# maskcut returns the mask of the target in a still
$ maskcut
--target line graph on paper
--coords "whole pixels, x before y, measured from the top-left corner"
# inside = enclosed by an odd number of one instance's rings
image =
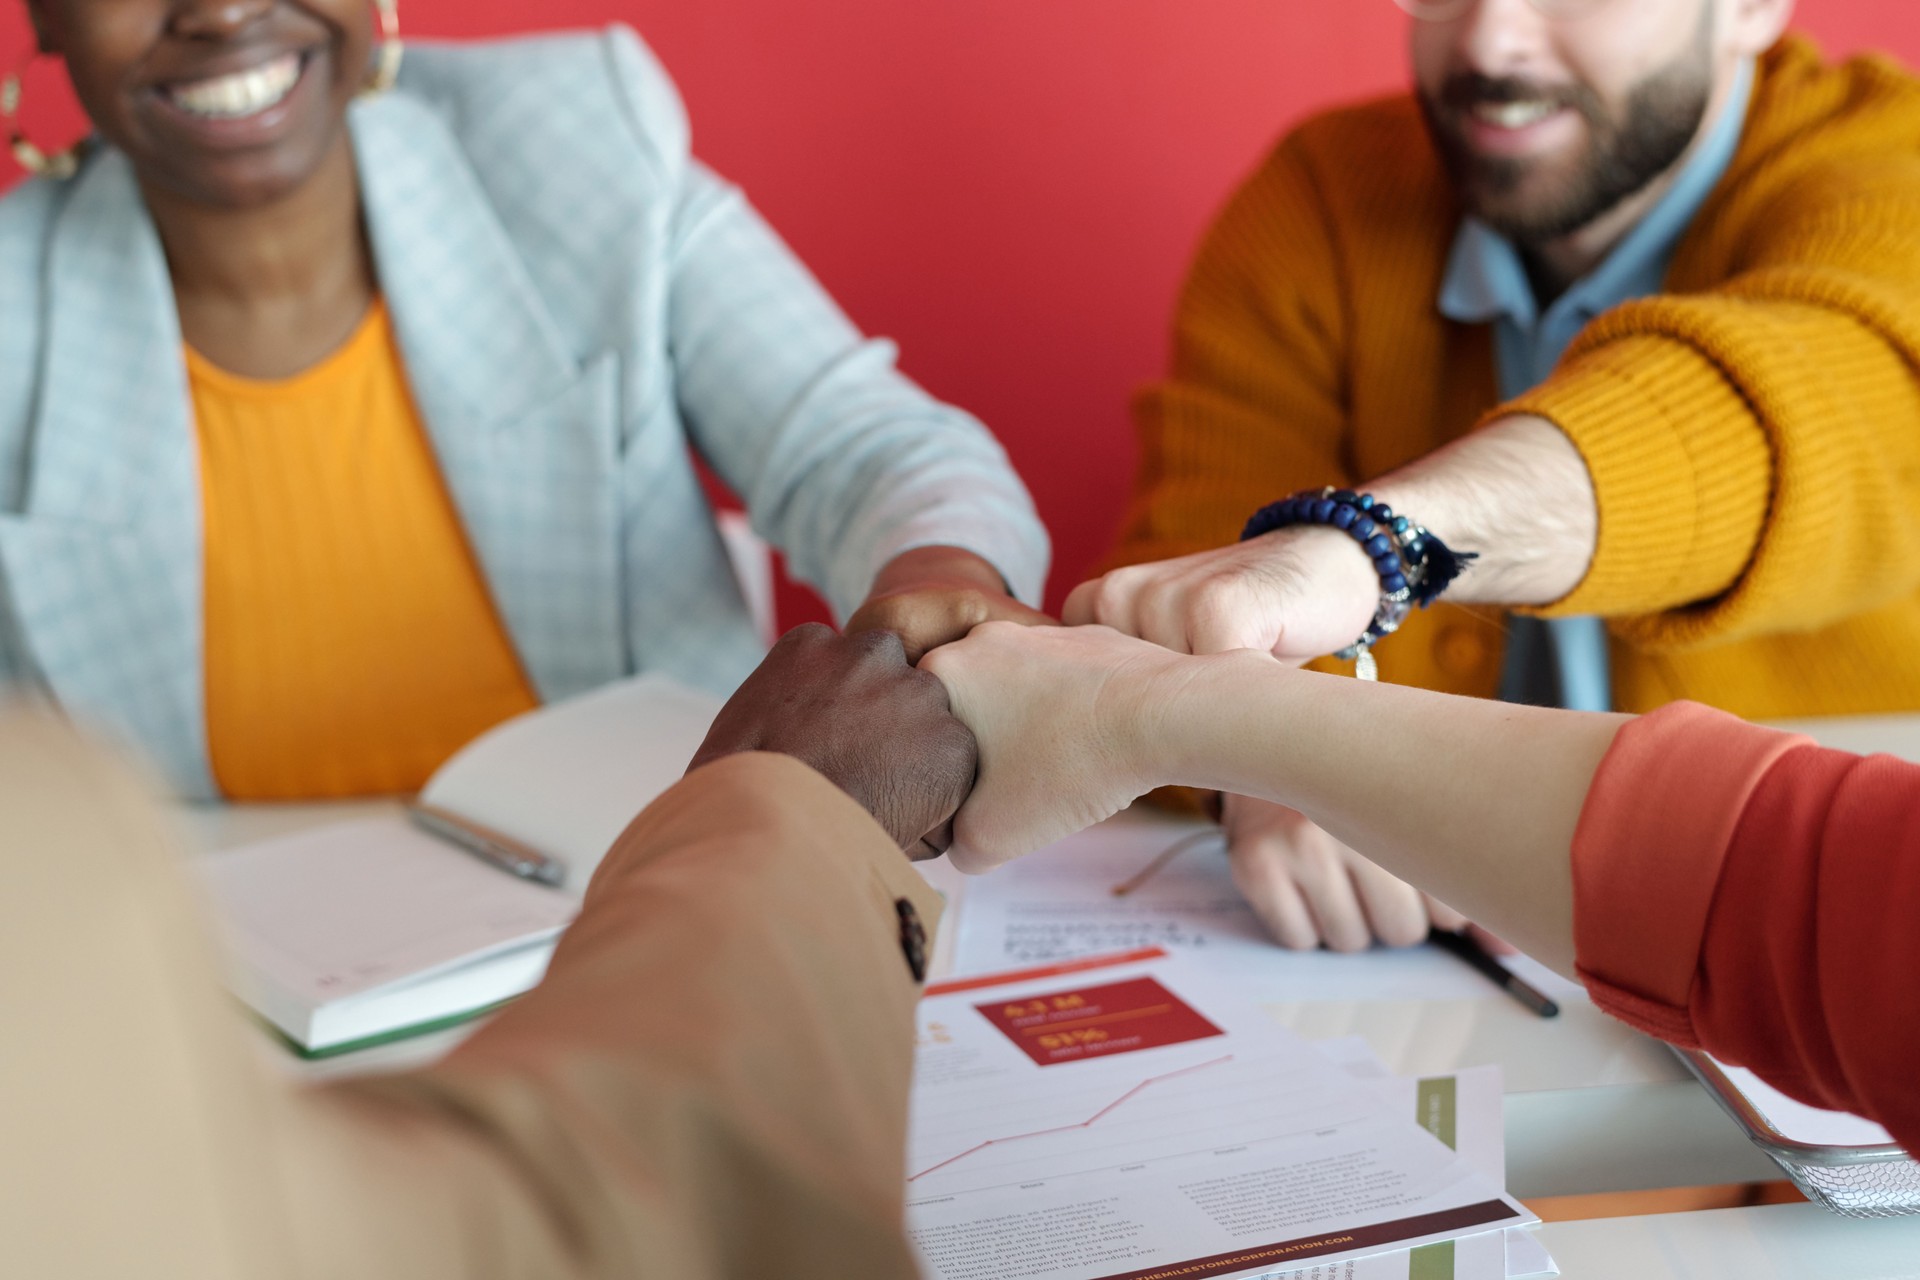
[[[961,1152],[908,1177],[909,1184],[991,1147],[1090,1128],[1133,1098],[1155,1085],[1229,1062],[1233,1059],[1230,1054],[1209,1061],[1143,1079],[1084,1121],[1049,1128],[988,1138]]]
[[[1312,1101],[1324,1097],[1310,1081],[1294,1078],[1265,1054],[1201,1052],[1177,1062],[1164,1057],[1145,1075],[1138,1059],[1084,1064],[1066,1075],[1024,1076],[1025,1088],[1009,1089],[1004,1080],[943,1092],[936,1115],[916,1105],[909,1145],[907,1195],[915,1202],[1117,1170],[1126,1171],[1169,1160],[1199,1159],[1256,1145],[1329,1135],[1362,1116],[1329,1116]]]

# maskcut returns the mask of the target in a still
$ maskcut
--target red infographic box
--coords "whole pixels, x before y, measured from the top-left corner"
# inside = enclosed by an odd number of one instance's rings
[[[1057,992],[1037,997],[979,1004],[974,1007],[1042,1067],[1214,1037],[1225,1033],[1151,977],[1143,977],[1120,982]]]

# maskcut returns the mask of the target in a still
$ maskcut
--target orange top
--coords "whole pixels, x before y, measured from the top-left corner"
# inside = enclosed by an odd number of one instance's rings
[[[1461,215],[1411,96],[1320,115],[1288,135],[1231,200],[1202,245],[1178,310],[1171,376],[1138,402],[1143,454],[1140,482],[1115,560],[1127,564],[1232,544],[1250,513],[1294,490],[1379,477],[1507,411],[1540,414],[1561,426],[1586,458],[1599,498],[1598,552],[1584,582],[1547,612],[1608,617],[1618,709],[1637,712],[1687,698],[1760,719],[1920,708],[1920,523],[1909,518],[1920,495],[1920,79],[1879,58],[1828,66],[1804,40],[1787,39],[1763,59],[1738,155],[1674,254],[1662,296],[1626,303],[1587,325],[1547,382],[1512,404],[1499,405],[1490,327],[1449,322],[1435,305]],[[1499,683],[1503,629],[1497,614],[1443,604],[1417,614],[1376,651],[1383,681],[1489,696]]]
[[[1598,1007],[1651,1034],[1750,1068],[1770,1084],[1810,1105],[1854,1112],[1880,1122],[1910,1151],[1920,1151],[1920,1091],[1913,1086],[1920,1046],[1920,999],[1913,979],[1920,957],[1920,767],[1886,756],[1862,757],[1818,747],[1805,738],[1748,724],[1697,704],[1679,703],[1633,722],[1621,731],[1597,772],[1572,843],[1577,963]]]
[[[226,373],[189,349],[186,356],[200,450],[205,530],[205,683],[209,749],[215,781],[230,800],[303,799],[413,791],[456,749],[488,727],[537,703],[487,591],[414,406],[384,304],[377,303],[345,345],[319,365],[288,380],[258,381]]]

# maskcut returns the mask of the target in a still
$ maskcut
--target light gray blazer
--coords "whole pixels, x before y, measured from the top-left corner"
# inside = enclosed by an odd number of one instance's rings
[[[739,195],[690,158],[687,123],[671,81],[630,30],[459,46],[411,46],[397,91],[353,107],[350,124],[377,267],[417,402],[452,494],[514,644],[542,698],[553,700],[644,669],[726,692],[757,662],[761,648],[690,460],[690,444],[746,502],[755,525],[845,616],[886,561],[913,546],[955,543],[983,554],[1025,600],[1037,599],[1047,562],[1047,538],[1002,450],[978,422],[933,400],[894,369],[891,345],[865,340]],[[105,150],[69,182],[31,181],[0,200],[0,681],[36,690],[143,748],[184,796],[212,796],[203,708],[201,500],[181,335],[162,250],[125,157]]]

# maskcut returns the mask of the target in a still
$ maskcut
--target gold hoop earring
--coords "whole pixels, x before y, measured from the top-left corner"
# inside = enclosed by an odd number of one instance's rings
[[[398,0],[373,0],[380,26],[381,40],[375,55],[373,71],[363,92],[367,96],[378,96],[392,89],[397,80],[404,53],[404,47],[400,32],[398,9]]]
[[[6,121],[10,151],[17,163],[30,174],[56,180],[71,179],[76,173],[88,147],[85,141],[63,151],[50,155],[42,151],[26,137],[17,116],[23,97],[22,73],[14,71],[0,81],[0,120]]]

